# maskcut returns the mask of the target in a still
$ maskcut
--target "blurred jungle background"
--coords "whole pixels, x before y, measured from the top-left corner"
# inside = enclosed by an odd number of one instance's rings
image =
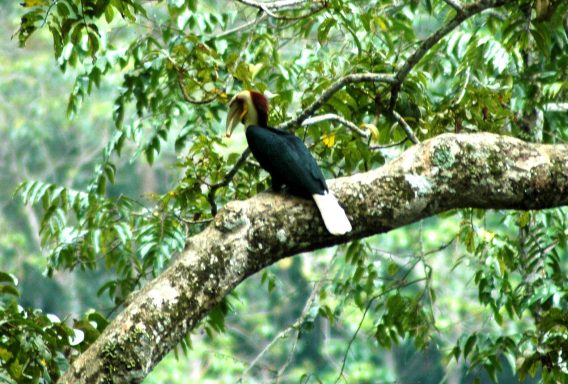
[[[88,346],[121,308],[128,294],[161,272],[188,237],[208,224],[212,214],[210,187],[224,178],[246,145],[242,133],[230,142],[222,139],[225,105],[233,92],[253,86],[271,96],[274,124],[313,100],[334,79],[349,72],[390,72],[418,42],[449,21],[452,10],[445,1],[331,1],[305,19],[295,11],[281,19],[234,1],[61,1],[24,0],[0,3],[0,281],[0,382],[53,382],[74,357]],[[144,383],[332,383],[513,383],[560,382],[568,375],[566,209],[537,212],[467,210],[450,212],[380,236],[286,259],[247,280],[147,377]],[[544,13],[541,2],[523,1],[473,17],[438,44],[412,73],[401,94],[402,113],[421,140],[451,131],[489,131],[513,135],[530,141],[564,143],[568,134],[567,94],[568,42],[563,25],[565,6],[556,4],[552,16]],[[335,96],[325,108],[356,122],[368,134],[365,140],[329,121],[298,129],[297,134],[306,139],[328,178],[374,169],[412,145],[392,120],[374,117],[373,96],[380,86],[358,85]],[[216,205],[250,196],[267,187],[267,177],[250,158],[231,182],[212,195]],[[232,31],[247,22],[250,27]]]

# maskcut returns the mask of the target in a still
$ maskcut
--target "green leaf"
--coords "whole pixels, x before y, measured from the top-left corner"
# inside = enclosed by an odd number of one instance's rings
[[[19,297],[20,294],[18,290],[15,286],[11,285],[0,285],[0,295],[9,295]]]
[[[0,283],[8,283],[12,285],[17,286],[18,285],[18,281],[16,277],[9,273],[8,273],[1,271],[0,272]]]
[[[326,18],[320,25],[318,28],[317,37],[318,41],[322,46],[326,43],[328,35],[331,29],[331,28],[335,26],[337,22],[334,18]]]
[[[463,354],[464,358],[468,358],[467,357],[470,353],[475,345],[477,338],[476,334],[471,334],[473,335],[470,335],[466,342],[464,347]]]

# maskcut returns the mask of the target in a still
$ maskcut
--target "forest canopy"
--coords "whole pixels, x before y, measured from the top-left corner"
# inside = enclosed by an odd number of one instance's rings
[[[568,256],[567,251],[568,155],[568,2],[560,0],[415,0],[411,1],[275,0],[198,1],[194,0],[25,0],[0,6],[0,129],[5,140],[0,144],[0,381],[9,383],[140,382],[315,382],[378,383],[562,382],[568,374]],[[256,90],[268,96],[270,125],[296,134],[310,150],[353,223],[353,232],[338,238],[327,234],[311,202],[284,194],[266,193],[271,179],[248,151],[243,127],[230,140],[224,137],[227,102],[241,90]]]

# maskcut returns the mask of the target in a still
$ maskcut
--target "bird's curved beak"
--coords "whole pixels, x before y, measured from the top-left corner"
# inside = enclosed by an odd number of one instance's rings
[[[243,119],[247,112],[246,104],[240,103],[234,100],[229,104],[229,111],[227,115],[226,126],[226,137],[230,137],[234,129]]]

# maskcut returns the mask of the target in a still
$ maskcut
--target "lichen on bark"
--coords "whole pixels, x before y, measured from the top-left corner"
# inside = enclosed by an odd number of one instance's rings
[[[168,351],[172,349],[226,295],[244,279],[282,258],[306,251],[346,242],[393,229],[448,210],[464,207],[534,209],[555,207],[568,204],[568,145],[533,145],[510,137],[484,133],[468,135],[445,134],[410,148],[399,157],[377,170],[329,181],[329,185],[346,211],[353,225],[353,231],[343,236],[331,236],[326,230],[312,201],[273,193],[262,193],[246,201],[229,203],[203,232],[189,239],[187,247],[164,272],[132,297],[130,304],[105,330],[96,342],[75,361],[59,383],[106,383],[112,373],[113,379],[121,382],[138,383]]]

